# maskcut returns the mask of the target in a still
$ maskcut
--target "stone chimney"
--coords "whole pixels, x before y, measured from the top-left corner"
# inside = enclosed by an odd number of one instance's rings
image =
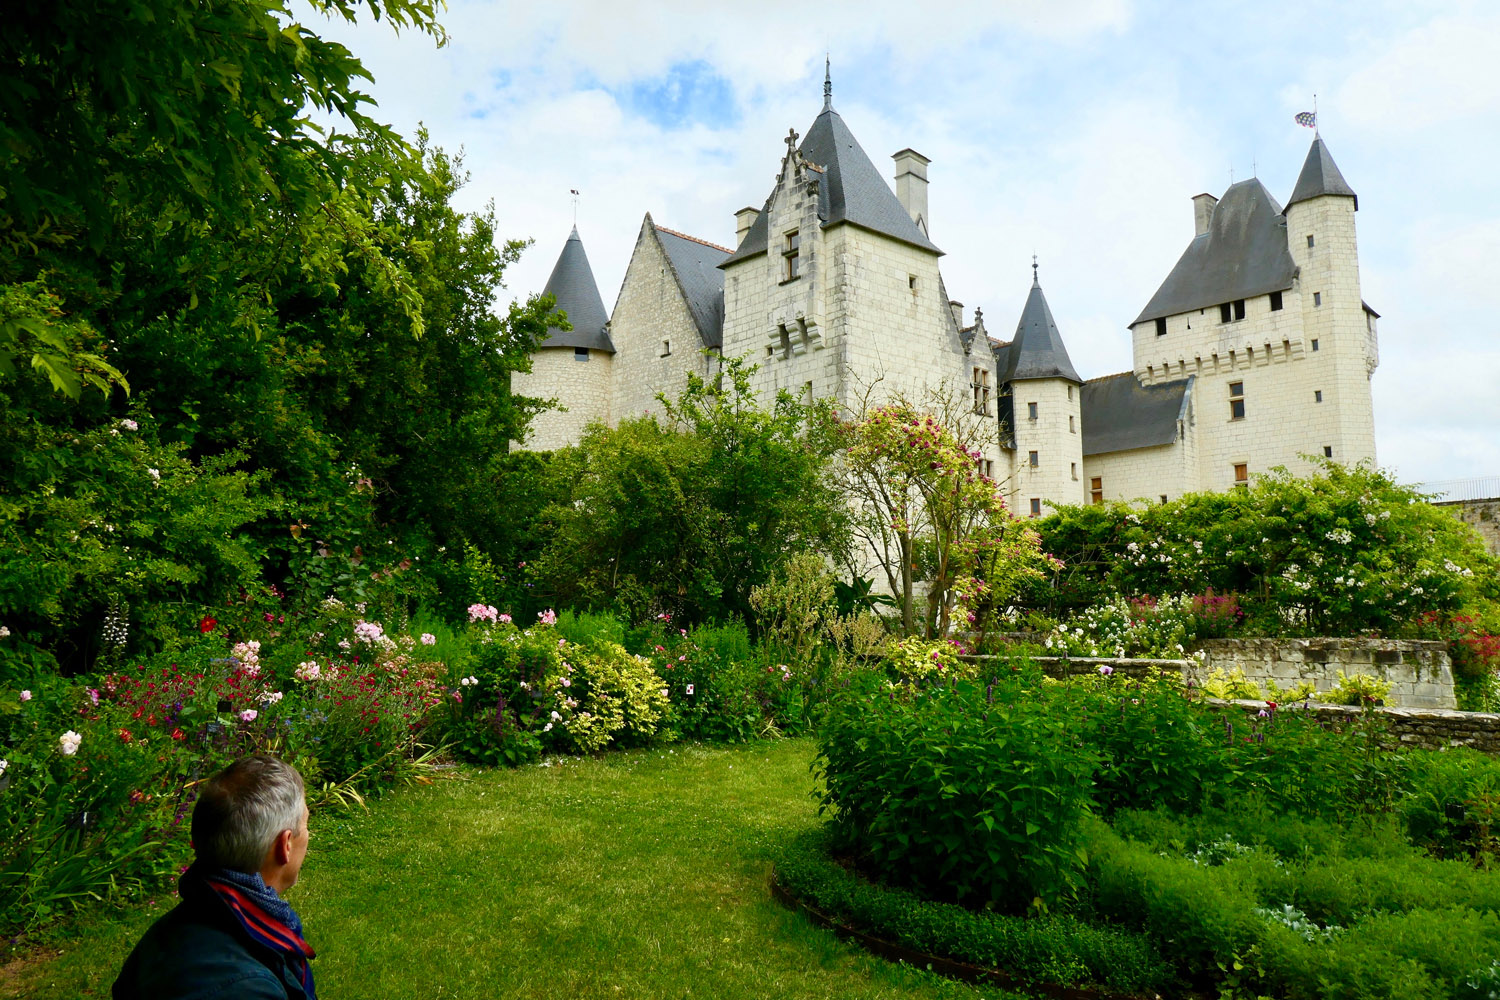
[[[759,216],[759,210],[752,207],[745,207],[734,213],[736,222],[736,239],[735,244],[736,248],[743,242],[746,235]]]
[[[931,160],[908,147],[892,155],[896,166],[896,192],[898,199],[924,233],[928,233],[928,186],[927,167]]]
[[[950,300],[949,305],[953,315],[954,320],[958,329],[961,330],[964,328],[964,308],[963,303],[955,300]]]
[[[1219,199],[1207,193],[1201,193],[1193,197],[1195,226],[1195,237],[1207,233],[1210,229],[1213,210]]]

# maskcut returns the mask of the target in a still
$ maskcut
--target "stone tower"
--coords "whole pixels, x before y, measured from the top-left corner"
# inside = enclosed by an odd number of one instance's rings
[[[578,442],[589,422],[610,422],[611,364],[615,350],[608,331],[608,317],[576,225],[565,244],[543,292],[555,296],[557,309],[565,313],[572,329],[552,328],[532,356],[532,372],[512,375],[512,390],[518,394],[541,398],[556,398],[566,410],[547,410],[533,418],[530,436],[517,447],[535,451],[552,450]]]
[[[999,350],[1002,435],[1008,432],[1013,460],[1006,492],[1013,512],[1019,516],[1038,516],[1049,512],[1047,505],[1057,503],[1080,503],[1085,500],[1082,482],[1083,449],[1081,427],[1081,379],[1071,362],[1033,266],[1033,282],[1012,342]]]
[[[759,365],[754,388],[765,396],[783,389],[803,399],[830,397],[851,413],[900,391],[914,400],[944,384],[952,391],[967,392],[966,355],[937,269],[940,252],[916,220],[888,186],[831,103],[831,84],[825,79],[824,107],[802,140],[791,130],[773,189],[761,210],[735,213],[742,236],[736,251],[720,264],[725,276],[723,352],[727,356],[747,355]],[[904,191],[925,203],[926,159],[908,150],[898,155]]]
[[[1344,463],[1376,459],[1370,379],[1379,361],[1375,313],[1362,301],[1358,263],[1355,217],[1359,200],[1336,166],[1320,135],[1313,142],[1285,210],[1287,239],[1299,272],[1298,288],[1304,319],[1304,336],[1319,348],[1304,355],[1315,366],[1324,404],[1329,404],[1324,436],[1333,457]]]

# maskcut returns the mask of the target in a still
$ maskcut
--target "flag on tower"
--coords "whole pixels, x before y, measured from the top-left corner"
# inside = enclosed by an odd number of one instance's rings
[[[1303,111],[1294,116],[1296,123],[1302,126],[1312,128],[1316,128],[1316,113]]]

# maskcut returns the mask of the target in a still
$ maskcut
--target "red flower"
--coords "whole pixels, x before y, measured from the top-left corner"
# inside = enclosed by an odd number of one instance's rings
[[[171,734],[171,739],[180,741],[184,739],[185,735],[180,728],[175,728]]]
[[[132,741],[132,733],[127,729],[119,729],[119,736],[122,742],[128,743]]]
[[[204,616],[199,623],[200,632],[206,634],[212,632],[218,624],[216,619],[211,616]]]

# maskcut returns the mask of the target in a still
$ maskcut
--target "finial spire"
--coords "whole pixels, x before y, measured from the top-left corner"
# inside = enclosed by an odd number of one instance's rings
[[[824,107],[824,111],[832,111],[831,61],[831,56],[825,53]]]
[[[1038,264],[1038,259],[1036,254],[1034,252],[1032,265],[1033,271],[1033,281],[1034,287],[1039,287]]]

